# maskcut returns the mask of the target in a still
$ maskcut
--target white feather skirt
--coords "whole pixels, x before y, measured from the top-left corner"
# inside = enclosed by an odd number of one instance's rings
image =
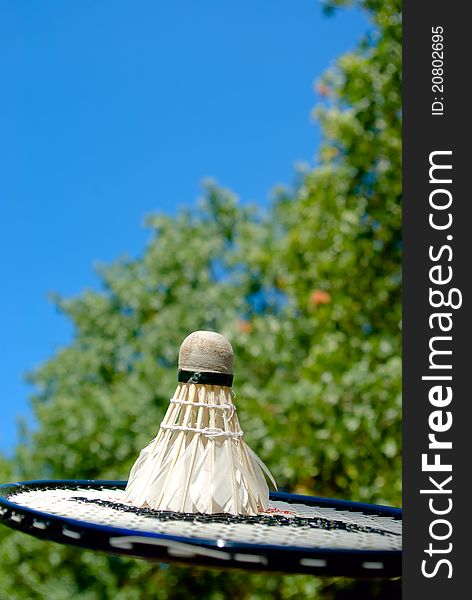
[[[267,510],[269,499],[269,491],[266,476],[276,486],[274,479],[265,465],[243,440],[243,436],[232,400],[231,387],[183,383],[179,384],[156,437],[143,449],[131,470],[125,493],[125,501],[139,507],[179,512],[215,514],[222,513],[254,515]]]

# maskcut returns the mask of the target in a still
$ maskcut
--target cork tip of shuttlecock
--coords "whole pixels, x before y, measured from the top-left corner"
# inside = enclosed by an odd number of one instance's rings
[[[189,335],[183,342],[180,348],[178,366],[180,370],[200,372],[208,372],[228,374],[233,374],[233,350],[229,341],[222,335],[214,332],[206,331],[196,331]]]

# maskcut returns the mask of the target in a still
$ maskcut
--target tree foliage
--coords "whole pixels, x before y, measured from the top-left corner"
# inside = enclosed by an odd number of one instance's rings
[[[99,268],[104,289],[71,299],[56,299],[59,309],[75,323],[74,340],[31,375],[37,391],[32,401],[39,427],[26,435],[13,461],[0,460],[1,480],[40,478],[125,478],[139,450],[154,436],[175,386],[177,352],[182,339],[194,329],[213,329],[226,335],[234,346],[236,402],[247,440],[269,466],[283,490],[392,504],[401,503],[401,379],[401,79],[401,3],[397,0],[364,0],[359,3],[370,13],[371,28],[356,50],[340,58],[317,85],[321,101],[316,111],[324,137],[314,168],[300,176],[294,189],[280,192],[267,214],[239,202],[232,193],[208,182],[200,208],[171,217],[153,215],[147,220],[153,236],[142,256]],[[393,596],[398,588],[295,576],[268,576],[156,565],[57,546],[0,528],[0,599],[88,599],[259,598],[348,597],[352,594]],[[331,9],[348,3],[340,1],[329,4]]]

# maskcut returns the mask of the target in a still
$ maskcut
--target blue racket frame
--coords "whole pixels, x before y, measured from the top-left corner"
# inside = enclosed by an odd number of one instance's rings
[[[401,576],[402,550],[390,550],[386,551],[330,548],[314,548],[248,543],[162,534],[86,522],[39,511],[11,502],[8,497],[23,491],[45,488],[103,488],[124,489],[127,481],[81,480],[35,480],[0,485],[0,521],[12,528],[48,541],[77,546],[83,548],[162,562],[175,562],[207,567],[232,568],[289,573],[310,573],[316,575],[372,578],[393,578]],[[271,492],[271,500],[352,511],[370,515],[402,520],[402,510],[394,507],[277,492]]]

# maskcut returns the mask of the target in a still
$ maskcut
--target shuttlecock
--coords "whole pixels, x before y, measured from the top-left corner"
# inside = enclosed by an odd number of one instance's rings
[[[267,509],[269,501],[269,492],[265,474],[276,485],[274,479],[265,465],[244,441],[233,400],[232,386],[233,374],[233,350],[227,339],[219,334],[206,331],[197,331],[188,336],[181,345],[179,356],[178,385],[156,437],[143,449],[131,470],[124,500],[136,506],[177,512],[213,514],[222,513],[254,515]]]

